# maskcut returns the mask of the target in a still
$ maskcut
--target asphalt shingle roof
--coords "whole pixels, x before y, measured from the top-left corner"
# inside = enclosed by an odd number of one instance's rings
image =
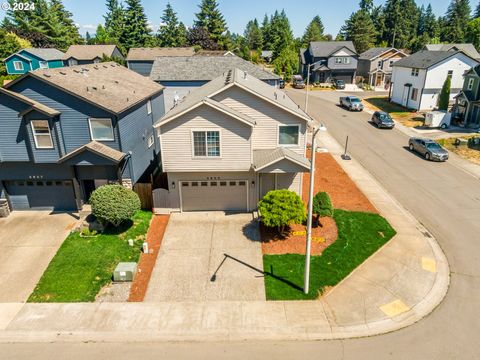
[[[156,57],[163,56],[167,57],[188,56],[194,56],[195,52],[193,47],[154,47],[152,48],[131,48],[128,53],[126,60],[129,61],[154,61]]]
[[[92,60],[96,58],[100,58],[104,55],[111,57],[117,45],[71,45],[64,56],[62,60],[67,60],[70,58],[74,58],[78,60]]]
[[[57,60],[61,60],[65,54],[61,51],[54,48],[27,48],[22,50],[42,59],[46,61]]]
[[[370,60],[375,58],[386,52],[391,50],[395,48],[387,47],[376,47],[378,48],[373,48],[366,51],[361,54],[359,58],[363,60]]]
[[[22,113],[25,113],[31,110],[36,110],[42,113],[52,117],[60,114],[60,112],[43,104],[39,103],[39,102],[29,98],[23,94],[17,93],[7,89],[0,87],[0,93],[10,96],[17,99],[22,102],[30,106],[31,107]]]
[[[480,55],[473,44],[469,43],[465,43],[463,44],[428,44],[424,46],[425,51],[426,50],[435,51],[462,51],[469,56],[475,59],[480,59]]]
[[[67,160],[84,151],[89,151],[108,159],[116,163],[118,163],[124,158],[126,154],[122,152],[112,148],[102,143],[96,141],[92,141],[68,153],[58,160],[59,164]]]
[[[413,68],[426,69],[454,55],[460,52],[456,51],[436,51],[422,50],[398,61],[393,64],[394,67],[400,67]]]
[[[303,156],[287,148],[281,147],[273,149],[269,149],[253,150],[253,165],[255,170],[261,169],[269,165],[269,164],[273,164],[284,159],[295,162],[309,170],[310,166],[310,161]]]
[[[35,71],[28,72],[25,76],[30,76],[39,79],[78,97],[105,109],[113,113],[118,114],[162,91],[164,87],[159,84],[150,80],[139,74],[113,62],[107,62],[105,63],[93,64],[51,69],[39,69]],[[21,77],[4,86],[7,88],[16,82],[21,81]]]
[[[207,81],[212,80],[229,70],[235,68],[242,70],[259,79],[264,80],[273,80],[280,79],[279,76],[263,69],[259,66],[253,64],[237,56],[194,56],[192,57],[177,57],[173,59],[170,57],[157,57],[153,65],[150,75],[150,79],[157,81]]]
[[[318,41],[316,42],[311,42],[310,45],[311,52],[314,57],[328,57],[332,54],[341,49],[345,47],[352,51],[356,54],[356,50],[352,41]]]

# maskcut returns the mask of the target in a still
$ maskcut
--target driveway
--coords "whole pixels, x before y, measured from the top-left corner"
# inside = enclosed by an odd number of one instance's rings
[[[64,213],[54,214],[44,211],[21,211],[11,213],[8,218],[0,218],[0,303],[25,302],[33,290],[44,271],[67,235],[77,220],[72,215]]]
[[[228,300],[265,300],[262,253],[259,238],[258,225],[252,221],[252,214],[226,214],[222,212],[206,212],[202,213],[176,213],[171,215],[144,301],[205,301]],[[218,267],[214,282],[210,280]]]

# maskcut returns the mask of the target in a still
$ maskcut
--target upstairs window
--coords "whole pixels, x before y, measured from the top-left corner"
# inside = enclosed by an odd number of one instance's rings
[[[195,157],[220,157],[220,131],[193,131],[193,149]]]
[[[73,66],[78,65],[78,61],[77,60],[72,58],[73,59],[69,59],[68,62],[68,66]]]
[[[472,90],[474,85],[475,79],[473,78],[469,78],[468,81],[467,86],[467,90]]]
[[[382,66],[382,61],[378,61],[377,66],[379,68],[383,67]]]
[[[147,142],[147,144],[148,148],[152,147],[154,143],[154,134],[152,134],[148,137]]]
[[[412,68],[411,72],[411,76],[418,77],[419,75],[419,69],[417,68]]]
[[[43,69],[47,69],[49,66],[48,67],[48,62],[46,61],[39,61],[39,68]]]
[[[350,64],[350,60],[351,61],[350,57],[335,57],[335,63],[338,64]]]
[[[91,135],[91,140],[106,141],[114,141],[114,136],[112,123],[111,119],[107,118],[103,119],[97,118],[90,118],[89,123]]]
[[[151,100],[148,100],[147,105],[147,113],[149,116],[152,112],[152,105]]]
[[[299,125],[280,125],[279,128],[279,134],[278,143],[279,145],[290,146],[295,146],[299,144],[299,129],[300,131]]]
[[[453,70],[449,70],[447,74],[447,77],[451,79],[453,75]]]
[[[39,149],[49,149],[53,148],[53,143],[49,126],[48,120],[32,120],[31,123],[32,131],[36,148]]]
[[[15,61],[13,62],[14,68],[17,71],[23,71],[24,69],[23,63],[20,61]]]

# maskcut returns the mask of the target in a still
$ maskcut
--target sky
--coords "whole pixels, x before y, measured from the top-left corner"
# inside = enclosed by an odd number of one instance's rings
[[[231,0],[218,0],[219,7],[225,18],[231,32],[243,34],[246,23],[256,17],[260,22],[266,14],[270,15],[276,10],[285,9],[295,36],[298,37],[302,35],[305,28],[315,15],[319,14],[325,27],[325,33],[329,33],[335,36],[350,14],[358,9],[359,0]],[[103,23],[103,19],[106,9],[104,0],[63,0],[67,9],[73,13],[73,17],[83,35],[87,32],[94,33],[98,24]],[[188,26],[192,25],[200,0],[170,0],[171,5],[177,13],[180,21]],[[168,0],[141,0],[152,28],[156,30],[161,22],[160,18]],[[436,16],[444,15],[451,0],[416,0],[419,6],[431,3]],[[386,1],[374,0],[375,5],[381,5]],[[478,0],[471,0],[472,7],[475,7]],[[0,9],[0,19],[4,17],[4,11]],[[1,4],[6,0],[0,0]]]

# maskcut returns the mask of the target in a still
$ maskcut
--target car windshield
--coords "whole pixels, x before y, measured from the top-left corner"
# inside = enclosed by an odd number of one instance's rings
[[[389,114],[384,113],[380,113],[379,116],[378,116],[381,121],[388,122],[392,122],[392,119]]]
[[[350,100],[352,103],[360,103],[361,101],[360,99],[355,97],[351,97]]]
[[[432,142],[428,142],[430,143],[426,143],[426,148],[428,148],[430,150],[438,150],[442,149],[441,146],[436,143]]]
[[[337,84],[342,85],[344,84],[344,81],[342,80],[337,80]]]

